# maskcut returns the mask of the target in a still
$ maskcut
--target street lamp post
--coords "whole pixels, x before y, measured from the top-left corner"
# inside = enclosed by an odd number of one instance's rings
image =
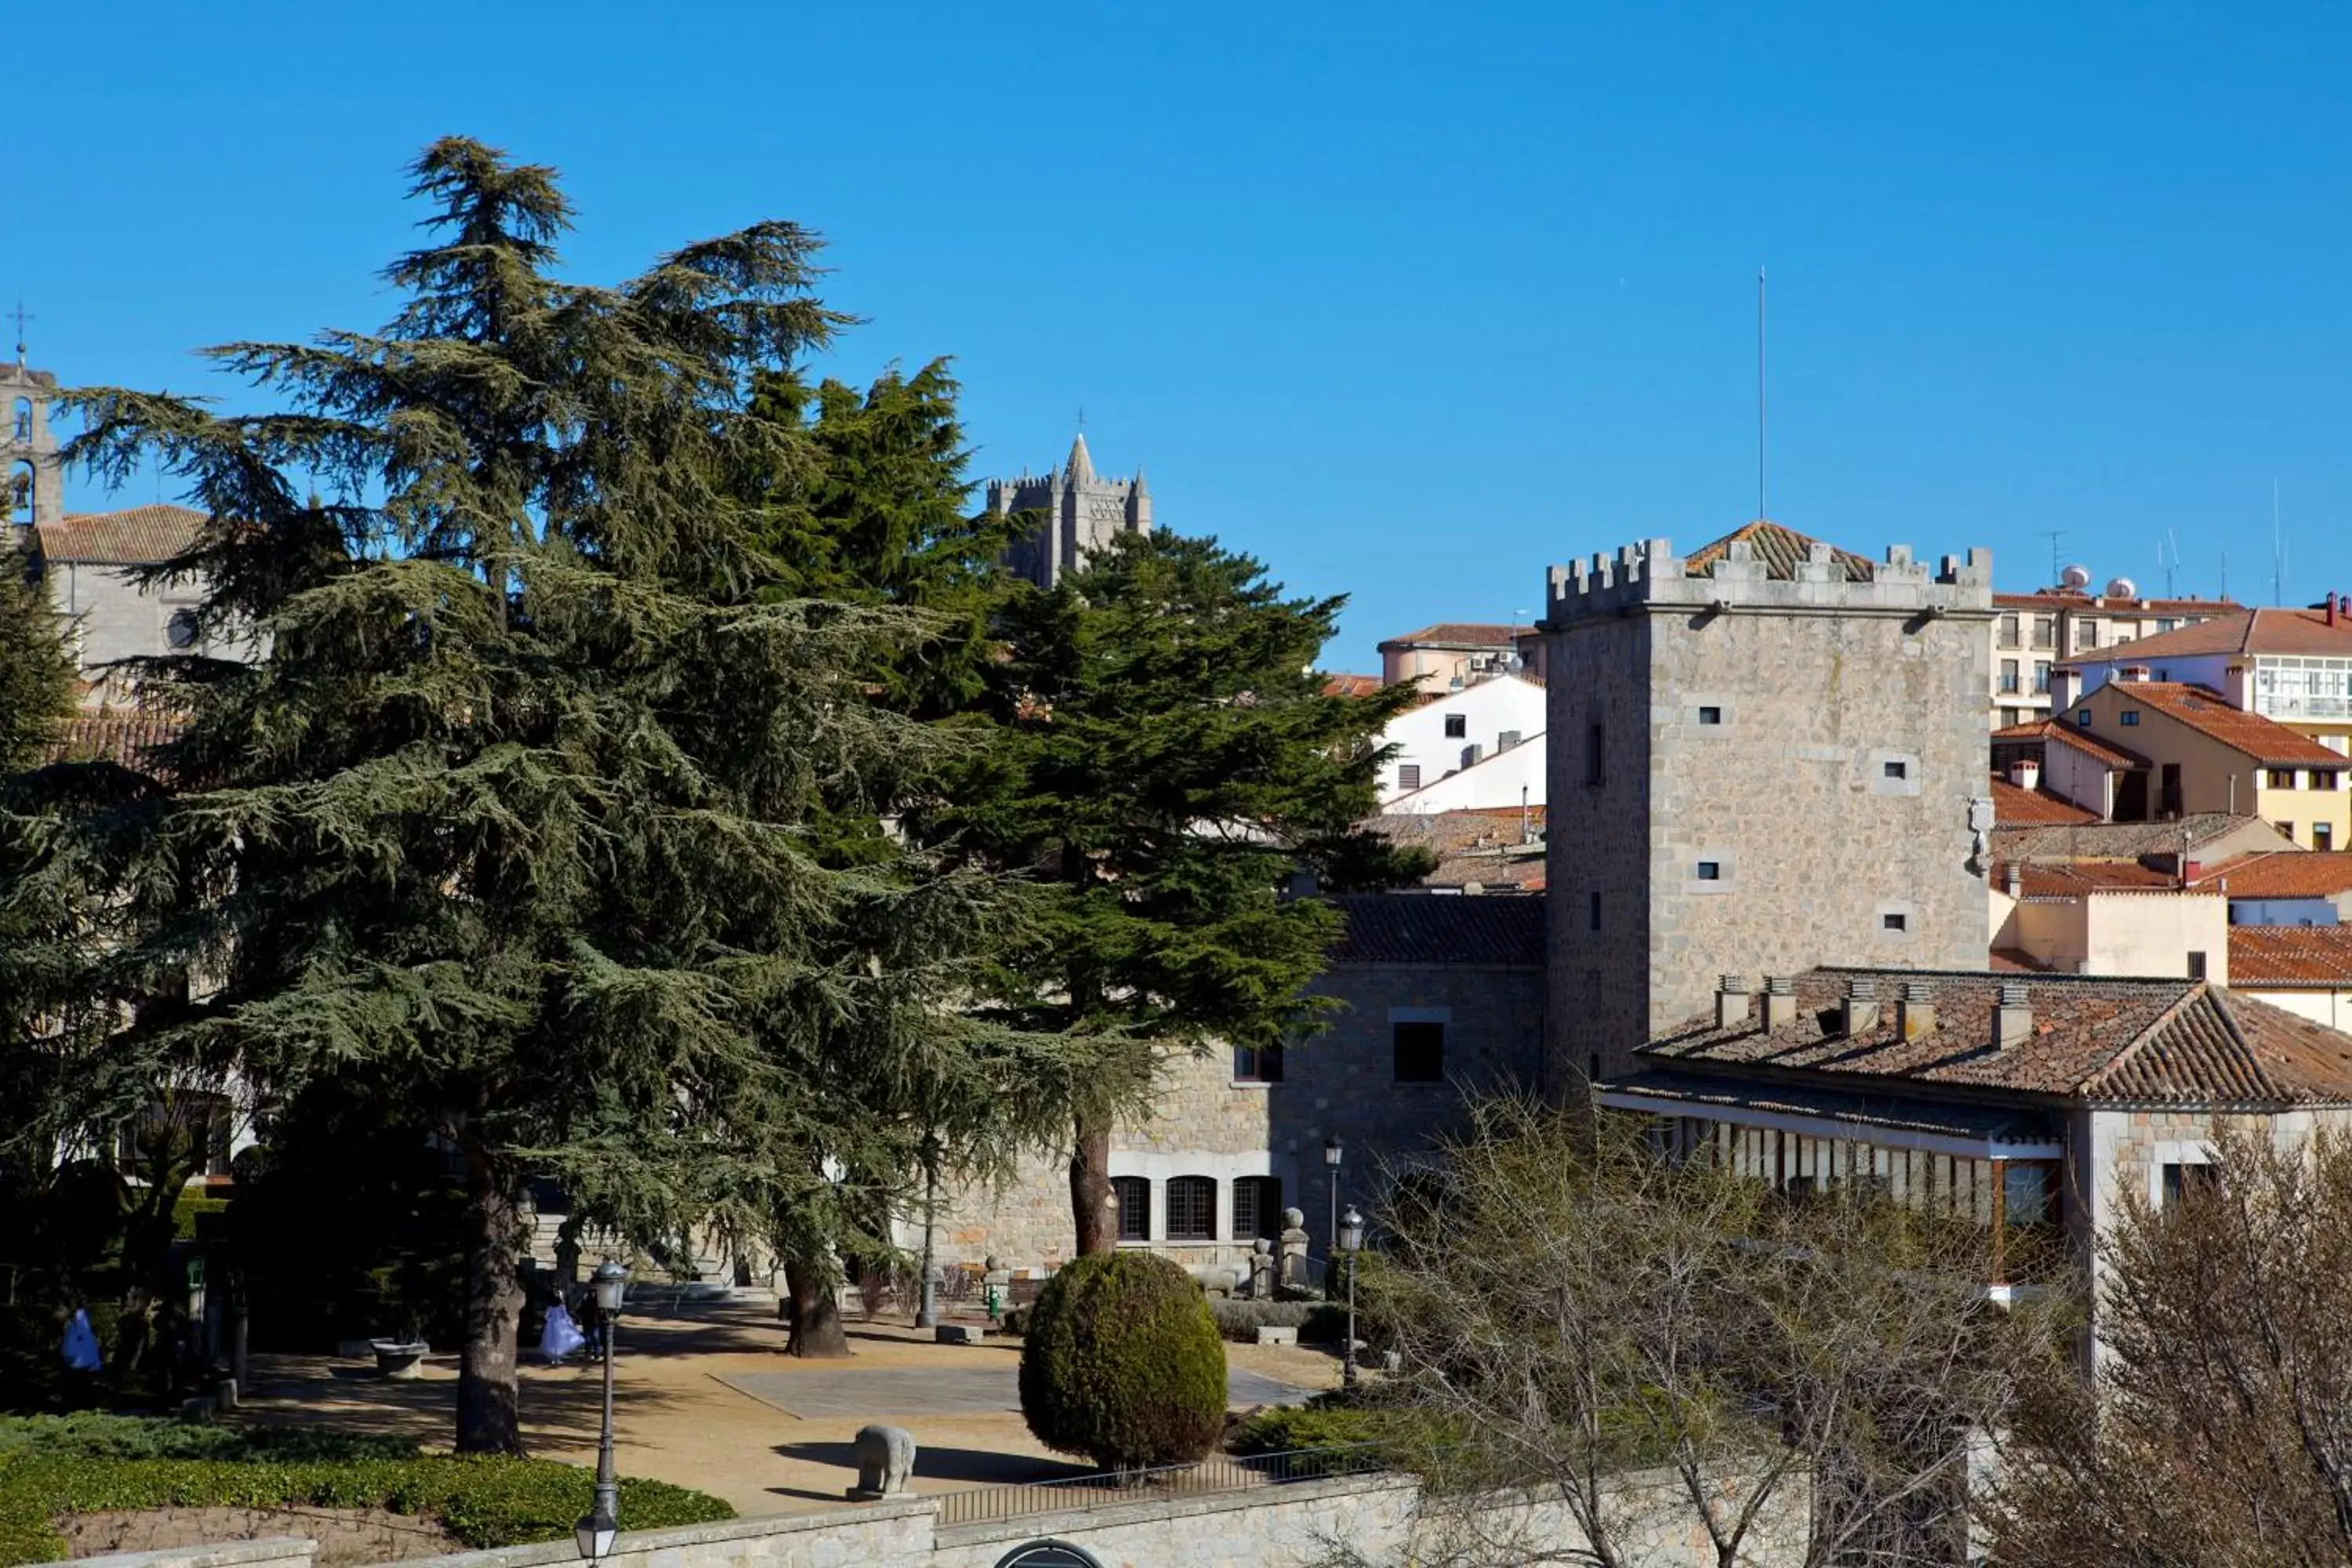
[[[603,1328],[604,1370],[603,1407],[597,1474],[591,1513],[576,1521],[575,1541],[581,1557],[598,1562],[610,1553],[618,1534],[617,1486],[614,1458],[614,1354],[616,1323],[623,1307],[629,1273],[622,1264],[608,1257],[591,1276]]]
[[[1352,1204],[1347,1210],[1339,1229],[1339,1243],[1348,1259],[1347,1275],[1347,1325],[1343,1356],[1343,1386],[1353,1387],[1358,1382],[1356,1295],[1356,1273],[1363,1236],[1363,1218]]]
[[[1327,1257],[1336,1255],[1339,1243],[1339,1184],[1343,1155],[1342,1141],[1336,1135],[1328,1139],[1323,1151],[1329,1178],[1329,1202],[1328,1208],[1329,1226]]]
[[[922,1152],[925,1181],[923,1231],[918,1309],[914,1325],[919,1329],[935,1329],[939,1322],[935,1289],[935,1236],[938,1175],[940,1153],[936,1134],[926,1133]]]

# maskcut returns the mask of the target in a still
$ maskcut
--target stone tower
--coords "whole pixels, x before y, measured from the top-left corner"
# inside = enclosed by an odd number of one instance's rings
[[[1827,963],[1980,971],[1989,947],[1983,837],[1991,814],[1981,710],[1990,657],[1990,552],[1975,549],[1932,570],[1897,545],[1879,563],[1762,521],[1683,558],[1662,537],[1550,571],[1543,632],[1548,660],[1548,1046],[1559,1087],[1626,1069],[1629,1053],[1656,1031],[1707,1011],[1719,974],[1788,974]]]
[[[1015,542],[1006,557],[1009,567],[1041,587],[1052,587],[1063,573],[1075,567],[1087,552],[1100,547],[1119,531],[1150,532],[1152,527],[1151,500],[1140,468],[1131,480],[1097,477],[1082,432],[1077,437],[1060,473],[988,480],[985,492],[989,510],[998,516],[1033,510],[1045,512],[1045,521],[1034,537]]]
[[[24,343],[18,342],[15,362],[0,365],[0,414],[8,421],[0,429],[0,467],[5,467],[6,515],[12,523],[23,527],[58,521],[63,516],[62,469],[48,420],[49,405],[58,387],[53,374],[26,367]]]

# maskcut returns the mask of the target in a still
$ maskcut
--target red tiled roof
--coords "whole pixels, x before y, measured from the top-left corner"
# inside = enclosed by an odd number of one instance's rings
[[[1793,581],[1795,563],[1808,560],[1812,547],[1821,542],[1769,521],[1758,520],[1694,552],[1685,558],[1685,574],[1694,577],[1707,575],[1715,561],[1727,558],[1733,542],[1745,542],[1765,569],[1768,578]],[[1832,559],[1843,566],[1848,581],[1865,582],[1874,580],[1874,564],[1870,558],[1831,545]]]
[[[2326,898],[2352,890],[2352,851],[2311,851],[2291,850],[2242,856],[2203,870],[2196,884],[2200,890],[2220,890],[2222,882],[2232,898]]]
[[[1380,677],[1348,673],[1327,675],[1322,689],[1323,695],[1358,698],[1372,695],[1382,689],[1383,683]]]
[[[2228,935],[2231,984],[2240,987],[2280,986],[2352,989],[2352,926],[2322,927],[2232,926]]]
[[[111,564],[153,564],[173,559],[191,547],[206,520],[205,514],[183,506],[159,503],[101,513],[69,514],[56,522],[37,525],[39,553],[44,560],[70,563]]]
[[[1347,919],[1347,932],[1329,954],[1332,963],[1416,965],[1479,964],[1539,967],[1544,960],[1544,900],[1532,898],[1405,893],[1355,895],[1332,900]]]
[[[1996,608],[2004,609],[2090,612],[2124,616],[2152,613],[2225,616],[2242,613],[2245,607],[2227,598],[2176,598],[2095,599],[2085,591],[2063,588],[2046,588],[2025,594],[1996,592],[1991,598]],[[2138,647],[2137,641],[2125,646]]]
[[[1539,835],[1534,843],[1522,843],[1518,807],[1467,808],[1434,813],[1392,813],[1369,819],[1363,826],[1401,847],[1426,848],[1438,858],[1438,866],[1422,879],[1425,887],[1461,888],[1475,882],[1488,889],[1527,889],[1540,883],[1545,861],[1540,834],[1546,819],[1543,806],[1531,806],[1528,825]]]
[[[2039,790],[2025,790],[1996,773],[1990,779],[1996,825],[2007,826],[2074,825],[2102,821],[2099,814],[2079,806],[2053,794]]]
[[[177,714],[137,713],[78,714],[67,721],[47,758],[50,763],[107,761],[143,772],[151,766],[150,752],[178,738],[186,721]]]
[[[2111,770],[2150,767],[2148,760],[2096,738],[2074,726],[2047,718],[1994,731],[1992,740],[1998,742],[2060,742],[2080,751],[2106,765]]]
[[[2058,662],[2067,666],[2139,662],[2152,658],[2223,654],[2337,657],[2352,657],[2352,611],[2339,609],[2331,626],[2325,608],[2257,607],[2105,648],[2084,651]]]
[[[2352,1037],[2202,981],[2011,973],[1815,969],[1796,977],[1794,1020],[1769,1033],[1762,1028],[1760,1005],[1733,1028],[1718,1027],[1712,1013],[1654,1037],[1640,1054],[1646,1066],[1757,1072],[1844,1086],[1894,1081],[2059,1098],[2074,1101],[2213,1106],[2352,1102]],[[1935,986],[1936,1027],[1912,1039],[1902,1037],[1893,1000],[1905,981]],[[1995,1007],[2002,984],[2022,984],[2034,1022],[2021,1040],[2001,1047],[1992,1035]],[[1852,1037],[1843,1033],[1841,1005],[1852,979],[1873,978],[1881,998],[1877,1026]]]
[[[2130,700],[2178,721],[2263,764],[2322,766],[2339,770],[2352,765],[2351,762],[2311,738],[2267,718],[2232,706],[2218,693],[2200,686],[2174,682],[2111,683],[2091,697],[2094,701],[2111,690],[2118,695],[2113,700]]]
[[[1507,647],[1518,637],[1531,634],[1532,627],[1477,623],[1438,623],[1380,643],[1380,651],[1433,645],[1444,647]]]

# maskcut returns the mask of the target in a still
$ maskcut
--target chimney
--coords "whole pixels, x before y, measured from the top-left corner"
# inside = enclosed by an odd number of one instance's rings
[[[1858,975],[1848,980],[1848,994],[1843,1005],[1843,1033],[1849,1037],[1868,1034],[1877,1027],[1880,1016],[1874,976]]]
[[[1898,1029],[1903,1040],[1913,1040],[1934,1030],[1936,1025],[1933,985],[1925,981],[1908,981],[1904,984],[1897,1007]]]
[[[1748,980],[1744,974],[1728,973],[1721,975],[1717,998],[1717,1028],[1726,1030],[1747,1027],[1751,1021],[1752,1012],[1748,991]]]
[[[2339,595],[2332,590],[2327,595],[2326,602],[2326,625],[2333,628],[2337,623],[2337,616],[2339,605]]]
[[[1764,1000],[1764,1028],[1768,1033],[1792,1024],[1797,1016],[1797,1000],[1794,986],[1794,977],[1790,975],[1767,975]]]
[[[2004,868],[2003,892],[2013,900],[2023,898],[2021,867],[2020,863],[2012,860]]]
[[[2033,1018],[2026,984],[2021,981],[2000,982],[1998,1002],[1994,1013],[1994,1044],[2000,1048],[2021,1044],[2033,1034]]]
[[[2032,791],[2038,788],[2042,769],[2041,761],[2031,757],[2021,757],[2012,763],[2011,770],[2011,782],[2021,790]]]

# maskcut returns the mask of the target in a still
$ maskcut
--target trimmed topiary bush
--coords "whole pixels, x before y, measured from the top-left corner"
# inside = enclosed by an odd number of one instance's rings
[[[1345,1339],[1346,1310],[1322,1301],[1213,1300],[1208,1303],[1214,1321],[1224,1338],[1234,1342],[1255,1343],[1258,1329],[1265,1327],[1297,1327],[1301,1343],[1335,1342]]]
[[[1033,1434],[1050,1448],[1087,1457],[1106,1468],[1130,1469],[1198,1460],[1213,1449],[1222,1436],[1226,1399],[1224,1347],[1202,1291],[1178,1265],[1142,1251],[1078,1258],[1052,1278],[1030,1311],[1018,1378],[1024,1417]]]

